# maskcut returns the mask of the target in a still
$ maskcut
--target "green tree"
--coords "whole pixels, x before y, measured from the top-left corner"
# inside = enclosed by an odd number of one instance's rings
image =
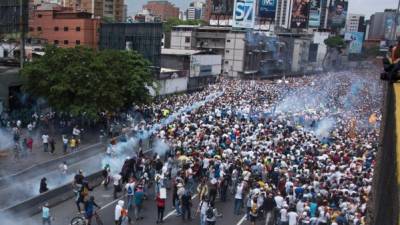
[[[327,46],[327,50],[325,55],[323,61],[322,65],[324,70],[327,70],[326,64],[326,60],[328,59],[330,55],[333,55],[333,53],[338,53],[338,55],[341,51],[346,45],[345,41],[344,40],[341,36],[331,36],[324,40],[325,45]]]
[[[47,99],[51,107],[59,111],[68,112],[75,116],[85,115],[89,118],[96,120],[100,112],[118,112],[131,106],[133,103],[140,104],[149,102],[152,98],[147,87],[154,87],[154,80],[150,68],[150,63],[139,54],[135,52],[112,50],[96,51],[90,48],[82,47],[64,49],[53,46],[47,46],[43,57],[32,62],[26,65],[21,72],[27,81],[25,87],[27,91],[36,96],[43,97]]]

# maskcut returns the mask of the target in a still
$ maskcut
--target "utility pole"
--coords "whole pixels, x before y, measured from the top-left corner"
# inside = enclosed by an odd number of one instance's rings
[[[24,15],[25,11],[24,10],[24,0],[19,0],[20,8],[20,65],[21,69],[22,69],[24,65],[25,55],[25,20]]]

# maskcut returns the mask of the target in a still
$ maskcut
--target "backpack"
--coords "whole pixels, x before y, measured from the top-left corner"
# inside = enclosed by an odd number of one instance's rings
[[[128,188],[127,193],[128,195],[132,195],[133,194],[133,190],[131,185],[129,185]]]
[[[211,207],[209,207],[206,212],[206,215],[207,219],[212,219],[214,216],[214,209]]]

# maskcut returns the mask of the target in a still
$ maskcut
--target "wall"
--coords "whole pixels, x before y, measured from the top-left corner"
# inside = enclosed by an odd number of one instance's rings
[[[216,76],[220,74],[221,72],[221,68],[222,56],[220,55],[193,55],[191,58],[191,62],[190,77],[201,76]],[[211,70],[210,73],[204,73],[204,67],[210,67]]]
[[[304,71],[305,67],[306,68],[308,61],[308,54],[309,50],[310,42],[309,40],[297,39],[294,40],[294,45],[292,62],[291,71],[294,72],[299,72]]]
[[[324,40],[328,38],[330,34],[327,32],[315,32],[314,34],[313,43],[320,45],[318,47],[317,60],[316,64],[318,65],[322,65],[323,60],[327,51],[327,47],[324,43]]]
[[[159,95],[165,95],[183,92],[187,91],[188,79],[190,78],[186,77],[182,77],[178,78],[175,78],[162,80],[158,80],[159,86]]]
[[[192,36],[193,32],[191,31],[185,31],[177,30],[171,32],[171,48],[176,49],[192,49],[192,44],[196,41],[194,41]],[[190,39],[189,40],[189,42],[186,42],[186,38]]]
[[[174,69],[177,70],[189,70],[190,68],[190,60],[189,56],[175,55],[162,55],[161,63],[161,67]]]
[[[244,61],[245,45],[245,33],[241,33],[233,32],[227,34],[225,45],[225,53],[223,65],[223,70],[228,76],[233,77],[238,77],[240,72],[243,72]]]

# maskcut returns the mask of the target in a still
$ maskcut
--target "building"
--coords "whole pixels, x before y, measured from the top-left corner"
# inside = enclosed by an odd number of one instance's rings
[[[205,87],[209,84],[215,82],[217,76],[221,74],[221,55],[217,55],[198,50],[170,49],[162,49],[162,57],[161,64],[162,68],[172,69],[180,72],[175,75],[176,78],[179,73],[179,77],[188,77],[187,84],[187,90],[192,91],[200,89]]]
[[[54,44],[61,47],[73,47],[81,45],[93,48],[97,48],[99,37],[98,31],[100,26],[100,19],[96,18],[92,18],[92,14],[87,12],[75,12],[68,8],[62,7],[58,5],[50,4],[45,4],[43,5],[39,5],[30,18],[29,23],[29,36],[32,38],[45,40],[50,44]]]
[[[203,14],[205,6],[205,3],[198,1],[197,1],[190,3],[190,4],[188,8],[186,13],[187,15],[187,19],[190,20],[198,20],[203,19]]]
[[[375,13],[371,16],[370,21],[368,33],[368,40],[390,40],[395,39],[398,34],[394,35],[393,32],[393,28],[396,15],[396,10],[395,10],[388,9],[383,12],[379,12]]]
[[[0,114],[6,109],[15,109],[15,108],[17,104],[14,104],[14,99],[19,99],[17,98],[13,98],[15,94],[13,94],[17,92],[21,93],[23,82],[23,78],[19,74],[19,70],[18,66],[16,67],[6,66],[0,65]]]
[[[170,48],[175,49],[194,49],[196,44],[195,35],[196,29],[200,27],[199,25],[177,25],[179,26],[174,26],[171,31]]]
[[[147,2],[147,4],[143,6],[143,9],[146,9],[150,11],[152,15],[158,16],[161,20],[162,21],[166,21],[171,18],[179,18],[179,8],[174,5],[171,3],[165,0],[152,0]]]
[[[109,23],[101,25],[100,34],[100,49],[105,49],[134,50],[138,52],[151,62],[154,68],[157,69],[156,73],[159,74],[160,67],[161,53],[162,27],[162,23]]]
[[[140,23],[149,22],[161,22],[160,18],[156,16],[152,15],[150,11],[146,9],[143,9],[137,13],[134,18],[136,22],[142,22]]]
[[[116,21],[117,22],[124,22],[125,8],[124,0],[64,0],[63,6],[72,8],[75,11],[83,11],[87,12],[92,13],[94,17],[102,17],[100,18],[106,17]]]
[[[19,0],[1,0],[0,3],[0,33],[12,33],[19,32],[21,31],[21,27],[26,28],[23,30],[27,31],[28,17],[28,4],[24,4],[23,6],[23,10],[22,11],[24,20],[20,20],[21,16],[20,15],[20,5]],[[21,21],[23,24],[23,26],[21,26]]]
[[[364,32],[366,31],[365,26],[365,17],[364,15],[356,14],[349,14],[347,18],[346,25],[346,32]]]

